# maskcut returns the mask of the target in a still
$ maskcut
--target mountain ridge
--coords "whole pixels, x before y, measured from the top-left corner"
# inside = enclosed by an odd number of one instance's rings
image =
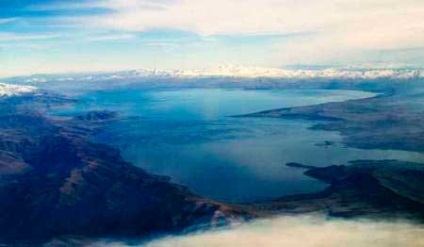
[[[371,80],[384,79],[406,80],[424,78],[424,70],[417,68],[328,68],[319,70],[270,68],[264,67],[247,67],[234,65],[228,66],[219,66],[214,68],[204,69],[173,69],[169,70],[161,69],[146,69],[148,68],[110,72],[77,73],[63,74],[46,74],[18,77],[11,78],[12,81],[18,81],[24,83],[43,83],[53,81],[59,82],[80,81],[96,81],[117,80],[140,79],[187,79],[224,78],[252,79],[259,78],[282,79],[296,80],[327,79]]]

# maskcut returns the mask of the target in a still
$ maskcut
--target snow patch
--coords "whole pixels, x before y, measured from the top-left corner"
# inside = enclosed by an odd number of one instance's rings
[[[16,96],[26,94],[32,93],[38,90],[37,89],[36,87],[29,86],[25,86],[8,84],[0,83],[0,97],[12,96]]]

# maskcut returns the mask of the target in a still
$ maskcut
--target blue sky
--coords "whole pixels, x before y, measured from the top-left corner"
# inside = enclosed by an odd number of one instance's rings
[[[387,1],[373,0],[163,0],[13,0],[0,0],[0,77],[38,73],[117,70],[140,68],[178,69],[211,67],[227,64],[234,64],[250,66],[279,67],[296,64],[340,66],[350,65],[383,66],[423,66],[424,59],[424,4],[422,0]]]

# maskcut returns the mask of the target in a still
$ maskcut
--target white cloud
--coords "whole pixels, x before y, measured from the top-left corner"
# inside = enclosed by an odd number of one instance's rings
[[[292,61],[299,63],[333,63],[346,62],[347,59],[363,63],[373,59],[379,59],[371,52],[382,51],[393,51],[410,48],[423,47],[424,39],[424,2],[409,1],[394,3],[391,8],[386,8],[378,6],[372,7],[367,11],[359,13],[337,23],[333,23],[331,26],[313,36],[282,44],[275,44],[280,55],[277,59],[282,63],[289,63]],[[407,62],[398,57],[393,62]],[[355,8],[349,12],[356,13]],[[357,4],[365,9],[361,3]]]
[[[27,41],[42,40],[46,40],[53,39],[61,37],[59,34],[24,34],[10,33],[0,32],[0,42],[10,42]]]
[[[96,2],[97,6],[112,10],[109,14],[95,15],[84,19],[74,18],[68,20],[74,24],[101,29],[139,32],[155,29],[174,29],[192,32],[207,36],[222,35],[254,35],[310,33],[315,35],[294,37],[275,44],[270,65],[301,63],[345,62],[349,60],[356,60],[360,62],[367,62],[372,56],[366,53],[371,51],[392,50],[424,46],[424,0],[385,0],[264,0],[163,0],[159,1],[143,0],[105,0]]]
[[[76,2],[68,1],[59,1],[54,4],[50,3],[38,4],[33,4],[26,7],[25,10],[36,11],[45,11],[66,10],[78,10],[88,8],[93,8],[102,7],[101,0],[91,0],[93,1],[85,2],[80,2],[74,1]]]
[[[18,19],[16,18],[0,18],[0,25],[12,22]]]
[[[283,246],[298,247],[363,247],[367,246],[380,247],[397,247],[401,246],[416,247],[424,247],[424,229],[422,225],[415,225],[411,223],[397,222],[361,220],[329,220],[321,217],[309,216],[299,216],[297,217],[282,217],[274,219],[260,220],[228,230],[216,231],[212,231],[196,234],[177,237],[170,237],[153,241],[141,246],[150,247],[196,247],[200,246],[205,247],[233,247],[237,246],[250,247],[264,246],[269,247],[279,247]],[[128,245],[117,242],[99,242],[91,245],[91,247],[105,246],[110,247],[123,247]]]
[[[341,0],[337,1],[329,0],[246,0],[166,0],[160,1],[138,0],[106,0],[97,4],[115,11],[109,15],[92,17],[93,24],[100,27],[140,31],[158,28],[187,30],[205,34],[259,34],[303,32],[307,31],[346,32],[364,33],[373,32],[374,36],[365,35],[366,40],[372,43],[384,38],[389,44],[401,38],[405,33],[409,35],[413,34],[417,35],[424,30],[424,19],[420,17],[424,14],[424,2],[417,0],[409,0],[403,1],[387,0],[383,2],[379,0]],[[363,37],[354,36],[355,40],[362,41]]]
[[[168,29],[177,29],[191,31],[206,35],[219,34],[245,34],[288,33],[299,30],[314,30],[322,25],[323,20],[304,18],[308,11],[303,5],[291,0],[275,1],[277,0],[266,0],[262,1],[254,0],[223,0],[209,1],[205,0],[177,1],[160,1],[158,2],[150,1],[122,0],[105,2],[104,6],[112,9],[116,11],[109,16],[99,16],[92,19],[93,23],[100,27],[114,28],[121,30],[127,30],[140,31],[159,28]],[[325,7],[318,4],[313,4],[312,8],[316,11],[323,11]],[[293,15],[294,11],[298,14]]]
[[[51,48],[51,46],[50,45],[42,44],[33,44],[17,42],[13,43],[14,42],[6,42],[8,43],[0,44],[0,51],[6,49],[23,49],[37,51],[42,51]],[[1,38],[0,40],[1,42]]]
[[[132,40],[136,38],[137,37],[133,34],[110,34],[108,35],[100,35],[87,38],[88,41],[94,41],[92,42],[101,41],[109,41],[126,40]]]

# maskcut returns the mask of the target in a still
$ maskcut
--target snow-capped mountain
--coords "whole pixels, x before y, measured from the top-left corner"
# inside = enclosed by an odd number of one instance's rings
[[[424,78],[424,70],[420,69],[376,69],[344,68],[316,70],[306,70],[302,69],[294,70],[274,68],[233,66],[221,66],[216,68],[199,70],[171,70],[149,69],[143,69],[103,73],[81,74],[57,75],[38,75],[22,78],[18,81],[25,83],[41,83],[51,81],[78,81],[82,82],[87,81],[127,80],[141,79],[145,78],[156,79],[162,79],[166,78],[177,79],[216,78],[235,78],[246,79],[263,78],[300,79],[354,79],[361,80],[390,79],[399,80],[419,78]]]
[[[37,91],[37,88],[30,86],[25,86],[6,84],[0,83],[0,97],[10,96],[14,96],[31,93]]]
[[[354,70],[350,69],[335,69],[313,70],[290,70],[274,68],[254,67],[232,66],[220,66],[215,69],[199,70],[176,70],[168,72],[167,74],[174,77],[226,77],[249,78],[260,78],[258,77],[271,78],[308,79],[319,78],[325,78],[356,79],[368,79],[386,78],[399,79],[414,78],[422,76],[421,70],[413,69],[358,69]]]

